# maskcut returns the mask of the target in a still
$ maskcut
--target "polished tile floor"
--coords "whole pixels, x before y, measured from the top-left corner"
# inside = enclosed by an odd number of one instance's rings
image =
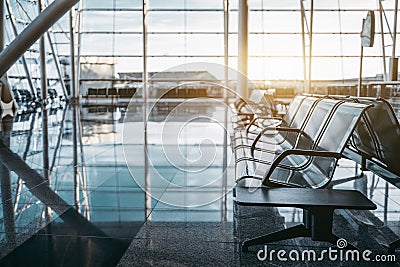
[[[55,105],[45,111],[20,112],[14,118],[6,117],[2,118],[2,143],[12,151],[0,146],[1,164],[0,266],[235,266],[280,265],[335,266],[398,266],[398,262],[387,263],[328,261],[295,261],[282,263],[275,258],[271,261],[261,261],[256,257],[262,246],[251,247],[248,253],[241,253],[239,243],[245,239],[301,223],[301,211],[294,208],[269,208],[241,207],[233,204],[232,195],[234,168],[229,139],[229,111],[221,101],[204,100],[156,103],[147,107],[149,115],[145,129],[142,103],[131,103],[129,107],[119,106],[87,106],[79,107]],[[368,172],[364,179],[342,179],[355,175],[355,163],[342,159],[335,175],[336,188],[354,188],[364,193],[377,204],[378,209],[370,212],[339,211],[335,213],[334,232],[362,249],[369,249],[375,254],[386,254],[386,244],[400,237],[400,190]],[[300,238],[274,243],[267,248],[302,251],[313,249],[319,251],[328,248],[329,244]],[[20,158],[12,161],[16,169],[12,172],[3,161],[15,154]],[[18,173],[24,162],[30,167],[23,173]],[[35,180],[35,173],[40,173],[42,180]]]

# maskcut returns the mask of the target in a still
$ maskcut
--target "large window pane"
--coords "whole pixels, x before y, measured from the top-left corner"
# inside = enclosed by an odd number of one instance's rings
[[[290,12],[272,11],[267,12],[250,12],[249,25],[250,31],[255,32],[286,32],[290,33],[297,32],[301,32],[301,15],[298,13]]]
[[[249,36],[249,55],[254,56],[302,56],[301,41],[301,35],[273,35],[275,34],[267,35],[255,34]]]
[[[113,31],[113,26],[114,20],[113,13],[109,11],[86,11],[82,23],[82,31]]]
[[[148,19],[148,30],[154,32],[154,31],[159,32],[159,31],[166,32],[177,31],[181,32],[185,30],[184,23],[184,16],[183,12],[161,12],[151,11],[153,12],[149,12]]]

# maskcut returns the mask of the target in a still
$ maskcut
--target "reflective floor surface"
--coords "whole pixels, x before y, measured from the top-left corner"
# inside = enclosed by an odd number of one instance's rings
[[[231,189],[234,185],[234,167],[229,138],[231,114],[222,101],[204,99],[195,101],[157,103],[148,107],[148,124],[144,125],[144,111],[142,103],[132,103],[128,106],[89,106],[83,107],[56,105],[43,111],[21,112],[13,117],[3,117],[1,127],[0,159],[1,163],[0,266],[233,266],[280,265],[337,266],[384,266],[375,262],[316,261],[293,261],[283,263],[275,258],[270,261],[260,261],[256,255],[263,246],[253,246],[248,253],[240,252],[239,243],[245,239],[301,223],[302,211],[294,208],[264,208],[240,207],[233,204]],[[361,249],[369,249],[375,254],[386,254],[386,244],[400,237],[400,190],[368,172],[362,179],[344,179],[355,175],[355,164],[350,161],[341,160],[334,179],[337,188],[353,188],[361,191],[377,204],[378,210],[364,212],[336,211],[334,229],[336,233]],[[314,249],[319,252],[331,245],[299,238],[271,244],[268,249],[300,250]],[[397,267],[398,262],[383,264]]]

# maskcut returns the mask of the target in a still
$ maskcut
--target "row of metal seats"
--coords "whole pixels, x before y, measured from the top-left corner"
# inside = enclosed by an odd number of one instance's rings
[[[338,162],[364,113],[371,107],[371,103],[362,103],[349,99],[335,99],[326,97],[296,96],[287,109],[287,113],[282,118],[263,116],[255,116],[250,120],[242,120],[235,123],[235,130],[232,136],[232,144],[235,157],[236,185],[234,189],[234,200],[237,205],[250,206],[296,207],[303,209],[303,224],[272,233],[250,239],[243,242],[242,250],[247,251],[250,246],[298,237],[309,237],[313,240],[330,242],[334,244],[340,239],[333,232],[333,213],[335,209],[346,209],[367,210],[376,209],[376,205],[358,191],[354,190],[321,189],[328,185],[332,178]],[[356,248],[349,244],[347,248]]]
[[[344,156],[361,164],[363,169],[373,171],[383,178],[384,178],[400,188],[400,169],[398,151],[400,151],[400,124],[393,108],[389,102],[382,98],[343,96],[334,95],[328,96],[309,95],[308,97],[324,97],[343,101],[360,103],[370,106],[362,115],[354,130],[352,135],[343,153]]]
[[[262,128],[258,127],[250,131],[252,126],[248,125],[243,129],[237,129],[234,133],[232,142],[236,163],[236,178],[238,182],[244,179],[254,179],[261,180],[264,185],[272,186],[283,185],[318,188],[326,185],[332,178],[337,162],[340,157],[362,114],[368,106],[364,104],[335,99],[297,96],[288,108],[288,112],[281,120],[264,118],[264,125],[270,122],[270,126]]]
[[[164,92],[165,91],[160,91],[161,95],[159,95],[159,97],[164,98],[193,98],[208,97],[207,89],[205,88],[174,88]]]
[[[134,96],[136,92],[136,88],[89,88],[87,92],[87,97],[115,97],[130,98]]]
[[[15,100],[20,103],[29,102],[33,101],[37,99],[41,99],[41,90],[39,89],[37,89],[37,94],[36,98],[28,89],[12,89],[12,90],[14,97]],[[58,93],[57,93],[56,89],[52,88],[48,88],[47,92],[49,100],[50,99],[54,99],[58,97]]]
[[[400,158],[396,155],[400,148],[400,129],[398,120],[393,109],[388,101],[381,99],[358,97],[347,97],[331,96],[325,98],[337,101],[356,102],[371,106],[361,117],[360,121],[358,122],[350,140],[347,144],[344,151],[344,155],[351,158],[356,161],[366,164],[368,158],[368,165],[372,161],[392,173],[389,177],[395,176],[400,176],[400,168],[398,164]],[[269,128],[262,128],[257,121],[264,121],[264,127],[267,121],[272,126],[286,127],[299,128],[311,107],[310,103],[321,100],[320,96],[296,96],[282,120],[274,119],[256,118],[240,130],[234,132],[233,143],[236,144],[235,149],[242,147],[249,147],[250,141],[253,152],[252,156],[259,151],[264,150],[256,145],[261,144],[262,138],[265,133],[272,130]],[[240,152],[250,153],[248,149]],[[396,178],[395,185],[400,183]],[[331,100],[322,100],[326,102]],[[388,174],[384,175],[388,177]]]
[[[232,119],[233,127],[235,129],[241,128],[246,125],[253,124],[257,122],[262,122],[258,120],[262,118],[267,118],[269,119],[274,116],[279,116],[281,111],[279,110],[285,110],[286,106],[280,102],[274,100],[272,95],[267,93],[261,90],[252,90],[252,91],[248,99],[239,98],[233,103],[232,108],[234,115]]]

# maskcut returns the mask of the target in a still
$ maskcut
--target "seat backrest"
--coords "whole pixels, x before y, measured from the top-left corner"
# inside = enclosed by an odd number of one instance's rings
[[[301,149],[313,149],[318,140],[319,135],[321,134],[324,128],[335,110],[337,106],[343,103],[343,101],[325,98],[317,102],[310,115],[308,116],[302,129],[302,134],[299,135],[294,148]]]
[[[274,101],[273,95],[269,93],[264,93],[264,99],[261,104],[264,106],[263,109],[264,110],[267,112],[269,111],[272,115],[275,115],[278,111]],[[265,100],[265,103],[262,103],[264,102]]]
[[[303,99],[295,115],[292,119],[289,125],[284,125],[286,124],[281,125],[281,127],[285,127],[302,130],[304,127],[305,123],[312,112],[317,102],[318,103],[321,99],[319,98],[312,97],[308,97]],[[292,146],[294,146],[299,135],[297,132],[292,132],[282,131],[279,135],[285,140]]]
[[[273,115],[277,113],[276,107],[273,98],[271,94],[266,93],[266,91],[261,90],[257,89],[253,89],[248,100],[241,98],[235,101],[234,105],[237,112],[242,113],[251,113],[255,114],[256,113],[266,115]]]
[[[381,155],[380,151],[376,137],[372,128],[372,124],[368,117],[364,114],[357,125],[355,130],[352,136],[352,140],[351,145],[359,152],[381,160]]]
[[[282,125],[283,127],[287,127],[295,129],[303,130],[305,126],[309,116],[313,113],[313,110],[318,102],[322,100],[321,98],[309,97],[308,97],[303,100],[290,124],[291,125]],[[281,135],[287,142],[293,146],[295,145],[299,137],[299,134],[295,132],[282,132]]]
[[[371,108],[366,111],[363,120],[358,124],[354,134],[353,135],[353,143],[357,150],[378,159],[386,165],[388,170],[400,176],[400,157],[399,153],[400,149],[400,129],[399,122],[391,105],[385,99],[379,99],[373,100],[360,98],[358,101],[367,104],[374,104]]]
[[[316,150],[342,153],[360,118],[367,106],[363,104],[345,102],[338,106],[328,123],[317,143]],[[318,168],[325,176],[324,181],[320,181],[320,185],[329,182],[333,175],[336,166],[337,160],[333,158],[314,157],[312,160],[312,164]]]
[[[251,92],[249,99],[252,102],[257,104],[262,102],[264,99],[264,94],[261,90],[255,89]]]
[[[315,141],[311,148],[304,150],[323,151],[338,153],[342,153],[346,144],[354,130],[354,129],[362,114],[368,106],[360,103],[351,103],[335,100],[331,102],[326,99],[319,108],[317,103],[315,109],[315,117],[311,117],[307,120],[317,120],[320,116],[316,114],[322,111],[325,120],[321,126],[309,126],[309,133],[314,135]],[[322,187],[329,183],[334,173],[337,163],[337,158],[332,155],[328,157],[290,154],[286,156],[279,166],[268,173],[264,179],[294,186],[317,188]],[[306,129],[307,125],[303,128]]]
[[[97,93],[98,93],[99,96],[106,96],[107,89],[105,88],[99,88]]]
[[[108,91],[108,95],[115,96],[117,95],[117,89],[115,88],[109,88]]]
[[[282,119],[282,125],[285,126],[289,126],[296,115],[299,108],[306,96],[301,95],[297,95],[299,96],[294,97],[292,101],[288,107],[286,113]]]
[[[257,104],[261,104],[261,103],[264,98],[263,92],[257,89],[253,89],[251,93],[249,99],[248,97],[248,101],[242,97],[237,99],[234,104],[235,109],[240,112],[243,112],[243,109],[251,109],[246,111],[246,112],[251,113],[256,113],[257,111],[254,106],[250,105],[249,107],[249,103],[259,105]]]
[[[353,132],[357,123],[359,120],[363,111],[369,106],[364,104],[359,103],[355,103],[345,102],[338,106],[331,118],[320,139],[318,142],[318,149],[324,151],[328,151],[342,153],[346,143]]]
[[[128,91],[128,95],[129,97],[133,97],[135,95],[136,91],[137,90],[133,88],[129,88]]]
[[[97,88],[89,88],[88,91],[88,95],[97,95],[97,90],[98,92]]]
[[[288,125],[286,126],[292,128],[300,129],[307,118],[311,113],[316,103],[321,100],[321,98],[309,97],[308,97],[303,100],[298,109],[295,115]]]

